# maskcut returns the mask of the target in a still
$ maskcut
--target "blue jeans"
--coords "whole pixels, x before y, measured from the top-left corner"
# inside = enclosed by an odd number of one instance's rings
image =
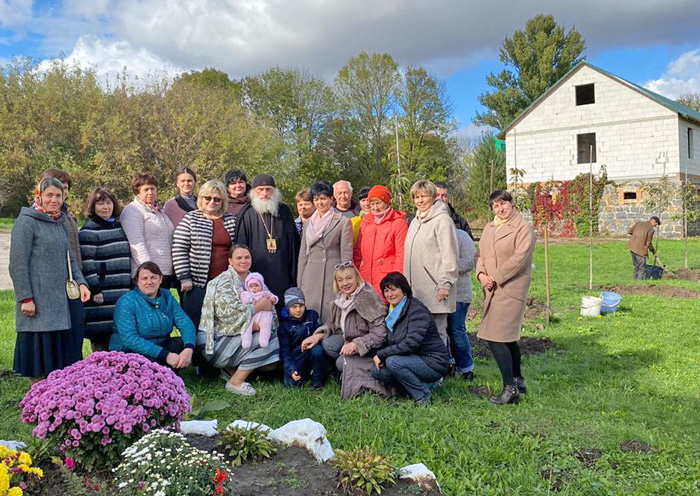
[[[301,387],[309,378],[311,372],[312,383],[314,387],[323,387],[326,381],[329,371],[330,361],[321,345],[316,345],[311,350],[304,353],[304,361],[299,367],[298,373],[302,376],[300,381],[294,381],[290,374],[284,373],[284,382],[286,386],[293,387]]]
[[[448,315],[448,325],[447,330],[453,350],[452,351],[456,361],[457,369],[460,373],[466,373],[474,370],[474,365],[471,347],[468,336],[466,332],[466,317],[471,303],[457,302],[456,311]]]
[[[422,401],[429,398],[434,384],[442,378],[442,375],[426,365],[424,361],[417,355],[394,355],[387,358],[383,366],[379,369],[373,364],[371,369],[371,373],[374,378],[383,382],[393,385],[400,384],[415,401]]]

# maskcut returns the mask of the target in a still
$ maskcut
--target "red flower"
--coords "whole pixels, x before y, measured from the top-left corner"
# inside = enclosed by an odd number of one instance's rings
[[[226,471],[222,471],[221,469],[217,467],[216,469],[216,473],[214,481],[217,485],[226,480],[227,480],[227,475]]]
[[[74,467],[74,461],[72,457],[67,457],[65,460],[65,466],[69,471],[73,471]]]
[[[223,485],[218,485],[215,490],[215,494],[218,496],[222,495],[224,491]]]

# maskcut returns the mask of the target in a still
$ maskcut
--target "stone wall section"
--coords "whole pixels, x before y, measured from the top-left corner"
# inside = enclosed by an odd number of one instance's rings
[[[635,180],[613,184],[608,184],[604,189],[599,207],[598,218],[599,231],[601,235],[611,235],[616,236],[627,235],[627,230],[640,220],[647,220],[653,215],[658,215],[662,223],[657,229],[657,235],[661,238],[674,239],[683,238],[683,222],[681,217],[683,212],[682,199],[680,195],[680,189],[682,185],[680,181],[674,181],[677,192],[673,198],[667,211],[660,213],[649,210],[644,203],[644,194],[641,190],[641,182]],[[689,223],[688,230],[690,236],[700,235],[700,222]],[[636,193],[636,199],[625,199],[625,193]]]

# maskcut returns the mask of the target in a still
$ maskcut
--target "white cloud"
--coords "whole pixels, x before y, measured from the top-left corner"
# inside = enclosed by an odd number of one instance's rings
[[[400,64],[421,64],[443,76],[494,54],[506,35],[524,27],[525,21],[540,12],[551,13],[566,27],[575,26],[588,41],[589,50],[625,46],[684,43],[698,38],[694,17],[687,14],[697,9],[696,0],[576,0],[565,2],[550,0],[471,2],[452,0],[429,2],[422,0],[180,0],[155,1],[133,0],[64,0],[56,6],[52,3],[37,9],[36,18],[16,17],[13,22],[24,22],[23,28],[43,36],[45,53],[51,57],[80,50],[86,35],[96,36],[103,46],[115,45],[115,40],[126,43],[131,51],[144,51],[158,59],[189,70],[213,66],[237,77],[258,73],[272,66],[300,66],[331,77],[350,57],[362,51],[391,53]],[[31,0],[0,0],[0,23],[8,5],[26,5]]]
[[[499,131],[489,126],[482,126],[471,123],[459,128],[456,132],[456,136],[459,142],[463,144],[472,145],[476,144],[485,133],[496,133]]]
[[[97,76],[102,82],[112,81],[126,67],[131,78],[136,78],[143,80],[165,76],[173,76],[184,72],[183,68],[169,63],[146,49],[133,46],[127,41],[105,41],[91,35],[79,37],[72,52],[60,60],[70,66],[75,65],[85,68],[95,68]],[[38,68],[39,71],[47,71],[58,59],[41,61]]]
[[[689,93],[700,93],[700,49],[696,49],[683,54],[668,65],[664,74],[658,79],[647,82],[644,86],[651,90],[669,98],[675,99],[682,95]]]
[[[0,0],[0,26],[12,28],[25,25],[31,20],[32,4],[32,0]]]

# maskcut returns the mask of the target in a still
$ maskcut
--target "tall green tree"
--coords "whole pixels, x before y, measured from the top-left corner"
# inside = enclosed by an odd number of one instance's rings
[[[494,135],[490,133],[484,133],[480,139],[471,156],[472,162],[465,193],[468,206],[474,214],[486,217],[489,211],[488,200],[492,190],[506,189],[506,169],[504,152],[497,149],[494,139]],[[491,186],[493,176],[493,188]]]
[[[405,71],[403,83],[397,90],[397,105],[400,112],[400,150],[404,168],[417,173],[423,177],[432,176],[444,178],[454,159],[447,141],[450,134],[456,127],[452,117],[452,106],[447,95],[445,83],[427,72],[424,68],[408,66]]]
[[[500,49],[499,59],[507,67],[498,74],[490,73],[487,77],[487,83],[494,90],[481,94],[477,99],[488,110],[483,113],[477,112],[474,123],[503,129],[522,111],[579,62],[585,58],[582,54],[586,47],[585,41],[579,32],[573,27],[567,32],[557,23],[552,15],[539,14],[526,22],[525,30],[517,30],[512,37],[506,37]]]
[[[341,68],[336,78],[336,88],[343,101],[350,116],[359,122],[364,133],[371,143],[376,168],[381,169],[382,159],[385,155],[384,137],[389,117],[394,108],[395,100],[395,92],[401,80],[398,65],[389,54],[369,54],[362,52],[356,57],[352,57],[345,66]]]

